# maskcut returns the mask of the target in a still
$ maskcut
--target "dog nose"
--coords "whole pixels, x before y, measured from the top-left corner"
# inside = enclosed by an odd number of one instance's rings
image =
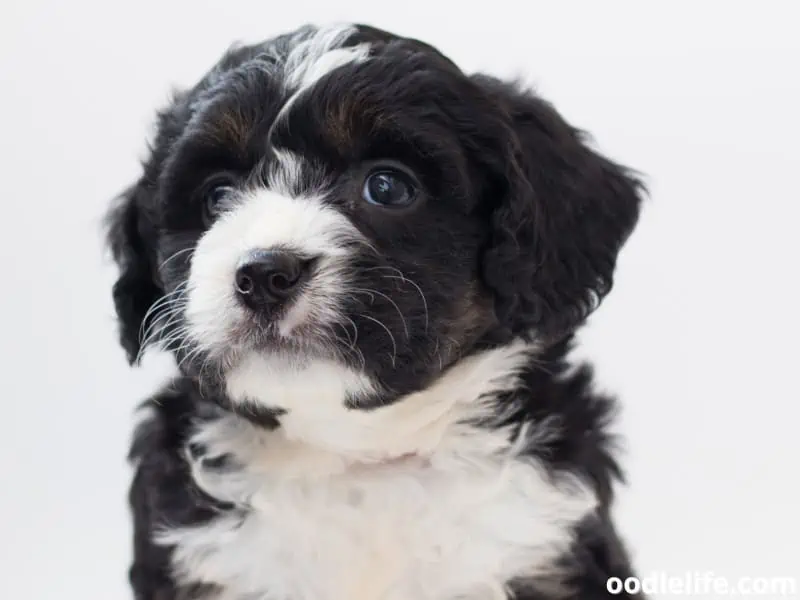
[[[257,250],[250,253],[240,261],[235,274],[235,288],[238,296],[251,308],[256,308],[276,305],[287,301],[296,291],[307,275],[309,262],[290,252],[282,251]]]

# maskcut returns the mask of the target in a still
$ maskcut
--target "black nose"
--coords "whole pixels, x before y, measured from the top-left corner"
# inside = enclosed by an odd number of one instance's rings
[[[309,262],[290,252],[280,251],[258,250],[251,252],[240,261],[235,274],[235,288],[238,295],[249,307],[256,308],[276,305],[286,301],[295,293],[307,275]]]

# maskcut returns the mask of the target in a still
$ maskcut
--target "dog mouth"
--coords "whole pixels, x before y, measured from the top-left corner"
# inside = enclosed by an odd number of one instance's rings
[[[176,357],[180,370],[186,374],[211,385],[209,390],[213,390],[215,385],[223,385],[227,375],[254,355],[301,367],[315,361],[336,359],[343,356],[335,344],[311,334],[297,332],[288,337],[280,335],[274,327],[263,327],[242,323],[229,329],[226,342],[206,346],[200,340],[194,344],[185,344],[176,349]]]
[[[271,318],[261,315],[248,315],[230,329],[227,343],[223,344],[221,350],[225,353],[236,355],[252,352],[269,355],[273,354],[306,356],[310,357],[331,352],[334,346],[328,336],[323,335],[314,323],[306,322],[288,325],[285,323],[287,311],[282,311],[281,317]]]

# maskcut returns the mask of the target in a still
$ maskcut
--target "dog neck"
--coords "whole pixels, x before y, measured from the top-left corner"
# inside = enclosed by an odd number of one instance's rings
[[[365,411],[348,405],[345,399],[370,387],[369,381],[357,373],[333,364],[316,362],[291,371],[268,357],[253,357],[229,375],[228,394],[239,405],[257,403],[280,411],[280,429],[274,433],[287,443],[306,445],[353,462],[368,464],[391,462],[407,456],[428,456],[448,443],[456,444],[473,429],[477,423],[491,421],[497,410],[495,399],[497,395],[520,387],[520,373],[528,365],[535,348],[530,344],[519,340],[505,346],[478,352],[457,362],[425,389],[404,396],[389,404]]]

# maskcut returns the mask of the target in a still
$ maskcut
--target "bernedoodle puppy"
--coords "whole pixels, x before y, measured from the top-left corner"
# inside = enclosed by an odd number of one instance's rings
[[[366,26],[305,27],[259,44],[232,48],[193,88],[181,91],[158,117],[157,133],[139,179],[122,194],[108,215],[108,240],[121,274],[113,290],[123,346],[134,363],[149,345],[172,352],[179,368],[173,380],[146,402],[130,453],[136,472],[130,495],[136,533],[131,583],[140,600],[496,600],[593,599],[607,597],[607,578],[633,576],[632,562],[611,521],[613,488],[621,476],[609,427],[616,401],[593,390],[591,367],[568,360],[574,333],[610,290],[618,253],[637,221],[644,190],[636,174],[600,155],[550,104],[523,86],[464,72],[430,45]]]

